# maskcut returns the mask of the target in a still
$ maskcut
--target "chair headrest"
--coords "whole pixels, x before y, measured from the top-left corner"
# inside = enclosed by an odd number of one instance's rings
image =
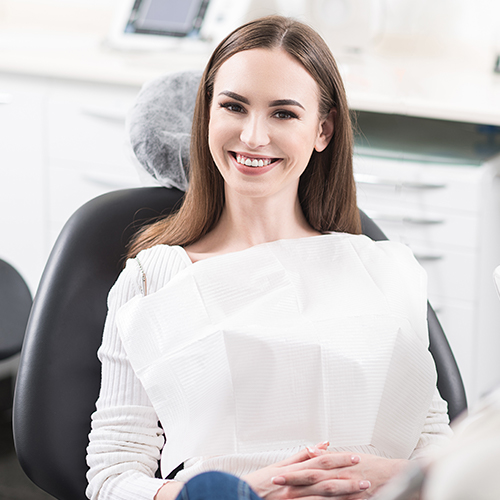
[[[201,77],[201,71],[186,71],[166,75],[146,83],[142,88],[133,107],[130,111],[127,118],[127,132],[133,152],[141,167],[162,185],[168,187],[175,187],[183,191],[187,189],[189,168],[189,152],[191,133],[191,127],[197,91]]]

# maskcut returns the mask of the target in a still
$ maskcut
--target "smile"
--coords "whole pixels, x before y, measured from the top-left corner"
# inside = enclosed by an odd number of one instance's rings
[[[254,158],[235,153],[233,153],[236,160],[239,164],[251,167],[262,167],[267,166],[276,161],[278,159],[266,158]]]

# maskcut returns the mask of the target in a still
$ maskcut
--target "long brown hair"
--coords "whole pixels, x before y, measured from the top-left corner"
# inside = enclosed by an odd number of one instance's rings
[[[359,234],[361,225],[356,200],[356,193],[352,167],[353,137],[351,122],[344,87],[333,55],[324,41],[313,29],[300,22],[280,16],[269,16],[248,23],[235,30],[222,41],[211,56],[201,80],[197,96],[193,119],[190,154],[190,171],[189,186],[180,209],[175,213],[151,224],[138,232],[129,246],[128,257],[134,257],[142,250],[158,244],[180,245],[185,246],[193,243],[214,228],[220,217],[224,206],[224,182],[210,153],[208,142],[208,129],[215,77],[221,65],[236,53],[257,48],[282,49],[298,60],[317,82],[320,92],[319,110],[321,117],[325,118],[332,109],[336,110],[333,138],[323,152],[313,151],[308,165],[299,181],[299,198],[304,215],[311,226],[319,232],[338,231]]]

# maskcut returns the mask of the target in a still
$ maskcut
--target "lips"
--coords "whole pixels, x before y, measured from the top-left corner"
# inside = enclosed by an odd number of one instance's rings
[[[247,176],[259,176],[265,174],[273,169],[277,165],[279,165],[283,158],[276,158],[260,156],[252,156],[229,151],[229,153],[233,158],[234,164],[239,172]]]
[[[232,152],[233,157],[235,158],[237,163],[244,166],[256,168],[269,166],[271,164],[279,160],[279,158],[263,157],[249,156],[238,153]]]

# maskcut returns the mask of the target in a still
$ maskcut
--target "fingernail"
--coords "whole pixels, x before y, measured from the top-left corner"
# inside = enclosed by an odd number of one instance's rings
[[[328,447],[330,444],[330,442],[329,441],[325,441],[321,443],[320,446]]]
[[[307,446],[306,448],[309,453],[314,454],[318,453],[318,451],[317,447],[315,447]]]
[[[360,460],[360,456],[354,455],[352,456],[351,457],[351,461],[354,465],[355,464],[359,463],[361,459]]]
[[[364,490],[367,489],[371,487],[371,485],[370,481],[362,480],[364,481],[360,481],[359,485],[360,489]]]
[[[285,478],[281,476],[276,476],[278,477],[273,477],[271,480],[272,483],[275,484],[280,485],[284,485],[286,482]]]

